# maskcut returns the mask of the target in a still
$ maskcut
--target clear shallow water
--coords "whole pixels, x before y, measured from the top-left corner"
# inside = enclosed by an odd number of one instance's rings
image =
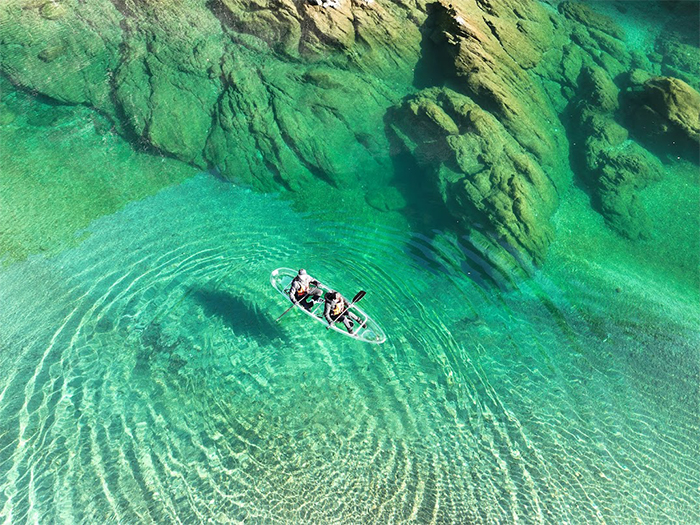
[[[0,379],[0,512],[4,522],[139,522],[261,521],[266,522],[490,522],[531,521],[696,522],[700,520],[700,433],[697,311],[671,294],[644,291],[632,275],[625,275],[624,290],[632,302],[592,285],[586,274],[559,264],[557,272],[543,273],[507,292],[463,278],[464,247],[439,231],[431,243],[423,236],[377,226],[363,228],[297,214],[284,202],[201,175],[92,223],[85,242],[52,258],[34,257],[0,272],[0,365],[5,372]],[[274,323],[286,306],[267,281],[271,270],[282,265],[302,266],[351,295],[360,287],[368,291],[362,306],[387,330],[389,341],[378,348],[327,332],[295,312]],[[623,274],[613,268],[598,272],[599,279],[619,282]]]
[[[590,208],[590,197],[578,187],[569,188],[555,217],[556,237],[544,266],[531,279],[502,290],[492,283],[508,280],[453,235],[424,227],[436,219],[367,211],[364,195],[343,204],[344,211],[361,210],[355,221],[300,214],[274,195],[262,196],[204,174],[149,198],[159,189],[190,177],[191,169],[172,160],[137,153],[110,131],[111,124],[87,108],[44,104],[30,94],[16,93],[4,84],[1,100],[16,113],[0,134],[0,248],[8,253],[0,278],[0,523],[204,522],[321,523],[700,522],[700,302],[698,298],[698,166],[679,164],[639,195],[656,223],[653,239],[637,243],[621,241]],[[390,339],[379,348],[333,334],[294,311],[277,324],[273,320],[288,306],[269,285],[269,271],[280,266],[304,266],[351,297],[359,288],[369,291],[362,305],[387,331]],[[649,50],[662,27],[644,2],[617,20],[626,28],[628,49]],[[407,166],[394,165],[395,175],[422,198],[422,172],[406,177]],[[616,2],[605,11],[613,16],[632,4]]]

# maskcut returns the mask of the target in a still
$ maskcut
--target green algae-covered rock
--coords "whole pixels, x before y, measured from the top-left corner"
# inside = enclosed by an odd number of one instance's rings
[[[585,93],[585,97],[581,99],[580,103],[593,108],[601,112],[612,112],[618,109],[618,100],[619,90],[610,77],[602,68],[592,66],[587,66],[582,69],[578,81],[578,88],[581,93]]]
[[[522,261],[542,262],[553,235],[550,218],[557,206],[557,190],[566,184],[559,176],[561,159],[565,158],[564,142],[553,124],[559,120],[546,92],[526,71],[536,65],[550,45],[564,41],[538,3],[521,10],[509,2],[482,5],[485,12],[482,18],[471,16],[454,5],[431,4],[428,21],[432,40],[449,59],[455,79],[451,84],[455,89],[431,88],[407,99],[389,115],[395,137],[411,152],[418,163],[433,173],[431,182],[436,185],[448,210],[462,227],[473,232],[476,227],[497,245],[505,245]],[[530,18],[523,21],[523,12],[530,13]],[[525,37],[529,45],[522,45]]]
[[[43,49],[38,55],[39,59],[45,62],[51,62],[55,60],[61,56],[66,52],[66,48],[63,43],[61,43],[54,45],[50,45]]]
[[[64,3],[58,1],[50,0],[45,3],[40,7],[39,11],[41,16],[49,20],[57,20],[64,17],[68,13],[68,9]]]
[[[601,212],[610,226],[624,237],[631,239],[642,239],[650,237],[652,230],[652,221],[639,200],[639,191],[650,183],[661,179],[661,166],[653,156],[633,142],[627,142],[625,146],[616,150],[611,148],[598,148],[597,153],[599,157],[598,188],[598,202]]]
[[[555,188],[532,154],[523,148],[496,117],[481,108],[469,98],[444,88],[432,88],[424,91],[407,101],[395,111],[392,121],[397,136],[411,152],[418,162],[433,172],[433,183],[437,186],[444,202],[451,214],[469,230],[476,224],[481,224],[480,229],[498,241],[506,243],[527,259],[540,262],[553,235],[549,219],[558,203]],[[441,120],[451,122],[448,132],[426,113],[424,108],[440,107]]]
[[[640,91],[632,93],[628,100],[629,107],[627,109],[637,135],[649,141],[660,140],[664,143],[673,144],[679,141],[688,149],[697,151],[700,147],[700,94],[690,86],[681,80],[668,77],[654,77],[646,80],[642,85]]]
[[[124,25],[126,30],[121,63],[116,73],[115,99],[131,132],[141,140],[184,161],[202,167],[206,166],[203,153],[210,129],[214,107],[220,94],[219,67],[224,47],[220,24],[210,11],[194,4],[185,9],[176,5],[151,7],[145,11],[146,16],[128,20]],[[181,26],[183,19],[188,19],[189,30],[183,33]]]
[[[68,104],[88,104],[109,117],[117,130],[135,144],[200,167],[217,168],[222,175],[267,191],[290,190],[302,207],[336,198],[389,212],[412,207],[388,182],[401,181],[402,172],[393,168],[390,156],[399,143],[431,174],[425,182],[460,225],[485,237],[507,245],[530,260],[541,261],[552,236],[551,218],[558,195],[566,186],[567,141],[559,116],[567,107],[579,122],[574,126],[585,179],[597,188],[597,207],[632,238],[649,228],[633,226],[639,216],[636,195],[644,182],[632,182],[632,168],[645,154],[628,145],[627,129],[617,122],[619,78],[629,79],[629,99],[661,124],[654,129],[671,129],[692,138],[692,115],[666,102],[654,105],[655,87],[642,77],[666,68],[689,69],[693,62],[684,59],[686,40],[658,40],[656,49],[675,56],[655,63],[642,53],[632,54],[624,47],[624,33],[610,18],[600,15],[584,3],[561,2],[557,9],[535,0],[460,0],[451,4],[396,1],[343,0],[324,7],[300,0],[153,0],[137,2],[62,0],[8,0],[0,6],[0,69],[18,85]],[[440,76],[421,81],[418,66],[432,61],[439,64]],[[614,214],[631,218],[629,224],[611,218]],[[630,126],[636,138],[644,133]]]
[[[658,76],[662,75],[678,78],[689,84],[696,90],[700,90],[700,50],[698,46],[700,39],[700,13],[696,2],[677,2],[675,3],[664,3],[671,15],[659,33],[654,45],[654,51],[652,55],[659,67],[659,71],[652,71]]]
[[[230,172],[260,187],[272,189],[281,182],[287,189],[299,190],[314,177],[335,188],[354,188],[360,180],[388,180],[390,173],[389,158],[384,154],[389,148],[382,133],[385,102],[377,99],[372,84],[352,73],[318,65],[292,68],[283,63],[272,62],[261,74],[251,76],[248,71],[255,63],[255,56],[240,51],[238,55],[224,61],[223,66],[227,87],[220,99],[206,153],[208,159],[225,172]]]
[[[111,96],[111,73],[117,66],[119,45],[121,41],[120,13],[109,0],[97,0],[86,3],[75,0],[36,2],[24,0],[5,0],[0,6],[0,69],[17,85],[37,91],[58,101],[71,104],[87,104],[111,115],[115,114]]]
[[[567,45],[563,73],[568,85],[572,80],[576,81],[581,67],[601,67],[612,79],[624,73],[630,68],[632,57],[625,44],[625,33],[610,17],[596,13],[591,6],[581,3],[567,1],[559,4],[559,11],[567,22],[563,27],[569,33],[572,44]],[[557,80],[556,76],[552,75],[552,80]],[[639,64],[640,60],[635,61]]]
[[[276,54],[287,57],[297,58],[302,57],[311,61],[325,61],[329,59],[344,68],[349,64],[360,65],[364,71],[390,75],[395,72],[397,63],[403,63],[407,66],[416,59],[419,52],[420,35],[416,23],[406,23],[406,11],[408,7],[395,2],[353,1],[343,0],[326,7],[303,1],[281,0],[222,0],[207,4],[233,35],[250,35],[263,42]],[[414,5],[415,15],[421,16],[420,5]]]
[[[621,235],[632,240],[647,238],[651,235],[652,222],[640,202],[639,192],[653,182],[661,179],[661,166],[656,158],[636,143],[628,139],[629,131],[615,120],[619,90],[602,68],[587,67],[582,70],[579,80],[578,98],[572,111],[575,149],[574,156],[579,173],[592,190],[594,207],[605,217],[607,224]]]
[[[587,27],[606,34],[618,40],[623,40],[625,36],[624,31],[609,17],[598,13],[589,6],[582,2],[565,1],[558,4],[558,10],[566,17],[577,22],[583,26]]]
[[[452,7],[447,7],[441,4],[432,4],[432,15],[435,20],[436,28],[432,38],[442,46],[443,51],[451,57],[459,88],[481,106],[494,113],[517,141],[528,151],[535,155],[539,161],[547,164],[555,159],[560,146],[556,134],[551,133],[551,123],[558,119],[540,84],[529,77],[524,70],[508,53],[500,40],[493,35],[487,22],[478,23],[476,19]],[[548,42],[552,37],[551,27],[543,24],[543,39]],[[517,23],[517,19],[512,21],[513,26]]]

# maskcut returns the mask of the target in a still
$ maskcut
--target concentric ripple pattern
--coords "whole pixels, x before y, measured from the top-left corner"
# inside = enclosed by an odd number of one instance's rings
[[[559,285],[539,276],[506,292],[470,280],[463,267],[465,241],[436,231],[431,237],[367,224],[365,228],[298,215],[283,202],[202,175],[93,223],[86,242],[53,258],[35,257],[0,273],[0,521],[7,523],[201,523],[205,522],[322,523],[699,522],[700,518],[700,437],[697,351],[700,341],[693,322],[669,321],[662,337],[641,318],[634,319],[635,337],[626,324],[604,316],[604,300],[575,279]],[[381,346],[367,345],[333,333],[295,311],[276,321],[288,304],[269,284],[270,271],[279,266],[302,267],[350,297],[361,288],[367,291],[362,307],[384,327],[389,339]],[[568,300],[576,286],[585,312]]]

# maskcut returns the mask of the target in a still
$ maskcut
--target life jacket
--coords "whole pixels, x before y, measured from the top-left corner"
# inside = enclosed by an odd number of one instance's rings
[[[296,293],[296,295],[300,297],[307,293],[310,287],[310,279],[305,280],[300,278],[298,278],[297,282],[298,282],[300,286]]]
[[[343,311],[344,307],[344,302],[341,298],[341,300],[337,301],[336,305],[333,308],[331,313],[334,317],[338,315]]]

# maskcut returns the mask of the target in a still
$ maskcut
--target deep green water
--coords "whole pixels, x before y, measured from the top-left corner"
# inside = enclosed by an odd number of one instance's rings
[[[663,186],[651,187],[641,195],[662,233],[645,242],[622,241],[592,212],[585,191],[572,185],[555,216],[557,236],[545,264],[530,277],[499,288],[503,276],[453,232],[368,209],[361,218],[300,211],[283,195],[260,194],[207,173],[196,174],[170,160],[133,152],[86,109],[51,106],[30,97],[22,103],[28,115],[44,115],[43,125],[31,127],[22,118],[1,129],[5,189],[19,172],[34,184],[21,199],[33,211],[3,230],[2,246],[23,246],[0,272],[0,520],[4,523],[198,523],[203,522],[416,523],[699,523],[700,519],[700,313],[698,282],[700,185],[696,166],[682,163],[667,167]],[[269,284],[270,271],[280,266],[301,267],[351,296],[359,289],[367,290],[362,306],[388,333],[387,343],[373,347],[327,331],[296,311],[275,322],[287,305]],[[55,209],[94,199],[81,169],[102,164],[116,166],[102,185],[112,192],[64,225]],[[51,163],[76,151],[85,148],[71,164]]]

